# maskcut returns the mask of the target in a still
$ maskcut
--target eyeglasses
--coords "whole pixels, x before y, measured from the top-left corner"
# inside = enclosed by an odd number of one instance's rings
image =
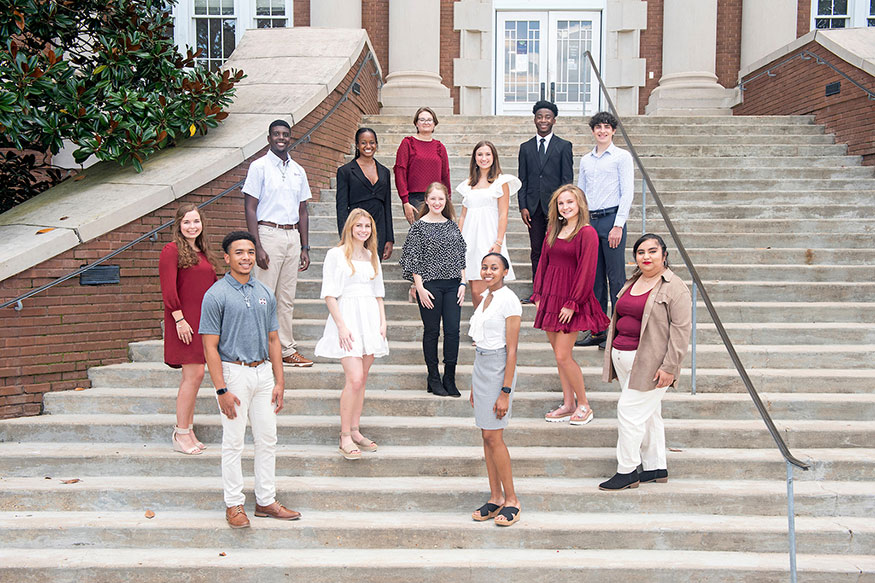
[[[419,123],[434,123],[434,120],[431,118],[418,118],[417,121]]]

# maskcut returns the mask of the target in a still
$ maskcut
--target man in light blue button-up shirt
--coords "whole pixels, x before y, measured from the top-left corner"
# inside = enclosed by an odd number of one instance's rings
[[[607,112],[598,112],[589,122],[597,145],[581,158],[578,185],[585,193],[590,213],[591,224],[599,234],[599,248],[594,293],[606,315],[609,291],[612,309],[616,302],[617,296],[626,279],[625,265],[626,224],[634,194],[634,170],[632,157],[628,152],[615,146],[612,141],[618,122],[614,116]],[[592,340],[584,340],[583,345],[599,344],[604,347],[604,331],[592,330]]]

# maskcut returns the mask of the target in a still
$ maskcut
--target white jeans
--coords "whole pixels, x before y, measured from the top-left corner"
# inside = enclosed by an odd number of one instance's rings
[[[633,390],[628,387],[631,370],[636,351],[622,351],[613,349],[611,356],[622,392],[617,405],[618,429],[617,455],[618,463],[617,473],[627,474],[635,471],[643,461],[643,470],[667,469],[664,425],[661,413],[661,401],[668,387],[654,389],[650,391]]]
[[[283,357],[295,354],[297,345],[294,339],[292,329],[294,304],[300,263],[301,247],[300,232],[296,229],[283,230],[259,224],[258,230],[260,243],[270,259],[267,271],[256,267],[255,277],[273,292],[276,298],[279,327],[278,333]]]
[[[255,451],[254,469],[255,475],[255,496],[257,505],[266,506],[275,502],[275,457],[277,440],[276,417],[271,401],[274,379],[271,363],[267,361],[256,367],[250,367],[223,362],[222,367],[227,389],[241,401],[236,407],[236,418],[230,419],[220,412],[223,428],[222,451],[222,475],[225,505],[229,507],[244,504],[243,481],[241,458],[244,447],[244,438],[248,418],[251,424]]]

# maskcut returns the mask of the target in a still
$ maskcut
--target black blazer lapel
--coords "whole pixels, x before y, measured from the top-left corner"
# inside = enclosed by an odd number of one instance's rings
[[[364,174],[357,162],[356,163],[354,159],[350,164],[352,173],[363,185],[369,189],[373,187],[373,186],[366,176]],[[379,175],[379,169],[378,171],[378,177]]]

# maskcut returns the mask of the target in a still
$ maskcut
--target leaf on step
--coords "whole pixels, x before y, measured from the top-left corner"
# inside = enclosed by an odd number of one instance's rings
[[[70,217],[66,216],[61,216],[59,220],[66,220]]]
[[[37,231],[36,234],[44,234],[52,231],[56,229],[54,228],[44,228]]]
[[[75,479],[63,480],[62,479],[62,483],[65,484],[73,484],[81,482],[81,480],[77,478],[73,478]]]
[[[85,387],[77,387],[73,390],[76,391],[83,391],[88,389]]]
[[[151,519],[155,517],[155,513],[151,509],[147,509],[145,513],[145,516],[147,519]]]
[[[674,452],[683,452],[683,450],[678,448],[668,448],[669,451]]]
[[[45,476],[44,480],[45,479],[48,480],[53,479],[49,476]]]
[[[220,551],[219,556],[223,557],[227,556],[225,552],[221,552]]]

